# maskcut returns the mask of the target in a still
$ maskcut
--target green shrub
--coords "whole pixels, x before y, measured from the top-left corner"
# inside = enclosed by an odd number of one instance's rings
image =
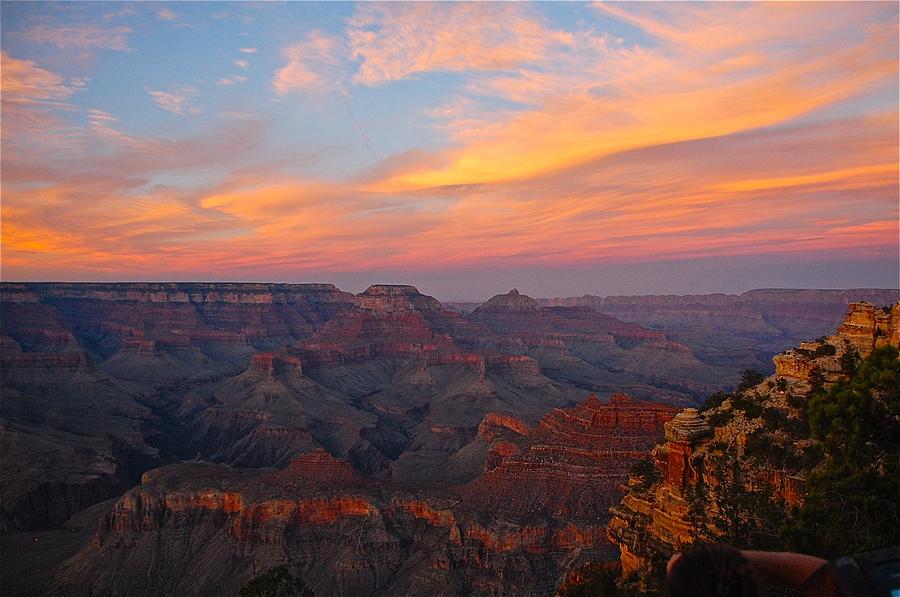
[[[794,521],[785,527],[784,534],[792,548],[829,558],[849,553],[868,551],[900,543],[900,497],[897,490],[897,480],[900,476],[900,365],[895,347],[878,348],[861,364],[849,381],[836,383],[829,391],[812,396],[808,402],[808,413],[811,436],[824,457],[820,464],[807,478],[805,502]],[[810,461],[817,454],[809,453],[803,457]]]
[[[740,392],[754,387],[762,382],[766,378],[759,372],[752,369],[747,369],[742,372],[740,384],[738,386],[737,391]]]
[[[829,344],[823,344],[818,346],[813,353],[814,357],[833,356],[836,354],[836,349],[833,345]]]
[[[661,479],[660,472],[649,458],[644,458],[635,462],[630,469],[630,474],[641,480],[638,486],[638,491],[647,491],[650,487]]]
[[[721,405],[724,401],[730,397],[730,394],[721,391],[717,391],[709,396],[702,406],[700,410],[705,411],[710,410],[716,408]]]
[[[239,593],[240,597],[312,597],[313,593],[304,583],[301,579],[293,576],[285,565],[270,569],[265,573],[252,579],[241,588]]]

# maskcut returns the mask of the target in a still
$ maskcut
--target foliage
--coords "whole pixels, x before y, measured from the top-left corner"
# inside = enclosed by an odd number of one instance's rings
[[[836,354],[836,349],[834,345],[828,344],[820,344],[813,353],[814,357],[833,356]]]
[[[636,476],[640,481],[638,488],[639,491],[647,491],[650,487],[661,479],[660,472],[649,458],[644,458],[635,462],[630,469],[630,474]]]
[[[701,483],[694,487],[688,498],[691,516],[698,531],[696,541],[708,543],[723,542],[741,549],[749,548],[766,550],[777,549],[783,544],[778,531],[786,521],[786,513],[781,503],[773,498],[772,491],[767,487],[748,487],[742,476],[742,468],[733,450],[717,454],[708,453],[703,467],[714,474],[718,481],[715,491],[715,506],[710,508],[710,490]]]
[[[631,590],[618,586],[619,570],[603,563],[595,563],[584,566],[579,572],[579,582],[568,584],[558,593],[560,597],[637,597],[638,594]]]
[[[785,536],[794,548],[828,557],[874,549],[900,543],[900,498],[897,491],[897,480],[900,476],[900,365],[895,347],[882,347],[860,365],[850,381],[836,383],[829,392],[816,394],[808,402],[808,415],[812,439],[819,442],[825,454],[824,463],[807,478],[806,499],[794,522],[785,528]]]
[[[764,398],[748,397],[741,393],[735,393],[731,399],[731,404],[733,409],[743,411],[749,420],[760,417],[763,411],[763,407],[760,403]]]
[[[781,444],[775,438],[761,430],[757,430],[747,436],[744,449],[745,456],[777,469],[796,469],[800,462],[799,458],[792,449]]]
[[[719,427],[724,425],[731,421],[733,417],[733,412],[730,410],[720,410],[706,416],[706,423],[713,427]]]
[[[756,386],[762,382],[765,378],[760,372],[752,369],[747,369],[742,372],[741,379],[736,392],[741,392]]]
[[[767,429],[774,430],[782,429],[786,426],[787,420],[787,415],[783,409],[772,407],[767,407],[762,410],[761,417]]]
[[[700,410],[703,411],[707,411],[718,407],[727,399],[731,396],[731,395],[721,391],[717,391],[709,396],[702,406]]]
[[[313,593],[300,578],[294,577],[285,565],[270,569],[265,573],[252,579],[241,588],[239,593],[240,597],[312,597]]]
[[[823,373],[817,367],[813,367],[810,373],[809,379],[810,387],[810,397],[820,395],[825,392],[824,385],[826,380]]]
[[[852,376],[856,373],[859,361],[859,354],[853,346],[848,343],[845,348],[839,360],[842,371],[845,375]]]

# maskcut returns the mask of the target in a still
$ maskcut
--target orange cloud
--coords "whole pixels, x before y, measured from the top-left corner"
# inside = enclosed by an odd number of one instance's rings
[[[83,88],[84,80],[68,81],[56,73],[38,67],[32,60],[20,60],[12,57],[4,51],[0,51],[2,85],[3,101],[21,104],[52,103],[57,105],[68,98],[75,92]]]
[[[530,71],[519,77],[503,76],[482,87],[506,95],[507,85],[513,98],[521,94],[523,83],[527,90],[547,89],[543,97],[534,101],[534,108],[517,111],[504,118],[495,116],[478,127],[469,118],[456,124],[458,146],[446,152],[448,166],[413,170],[379,182],[378,191],[396,191],[439,186],[495,182],[539,175],[603,156],[644,147],[734,133],[781,123],[878,89],[888,89],[897,81],[896,23],[870,29],[863,40],[854,45],[837,49],[817,48],[815,52],[798,52],[780,57],[778,69],[751,69],[735,80],[728,71],[722,77],[685,75],[684,70],[694,73],[708,55],[681,57],[682,64],[661,52],[646,52],[600,45],[596,59],[600,70],[534,76]]]
[[[355,84],[377,86],[433,70],[461,72],[459,88],[423,114],[447,142],[445,149],[414,149],[390,156],[365,173],[329,180],[293,175],[282,162],[246,157],[266,141],[262,123],[231,111],[230,127],[191,137],[167,138],[131,136],[113,114],[94,108],[79,113],[88,124],[51,122],[47,106],[65,107],[81,84],[3,53],[4,155],[2,221],[3,266],[17,272],[56,270],[203,277],[240,272],[266,277],[316,271],[459,268],[472,265],[557,265],[738,255],[842,253],[852,255],[897,255],[898,117],[882,98],[897,87],[897,22],[872,23],[871,7],[720,4],[669,6],[617,5],[600,9],[645,30],[657,41],[645,48],[591,32],[558,33],[518,4],[363,4],[348,23],[348,41],[314,30],[286,51],[271,84],[279,96],[337,91],[349,98]],[[189,114],[197,89],[148,90],[161,108]],[[160,183],[193,171],[228,171],[183,189]],[[46,118],[7,146],[7,131],[30,116]],[[505,100],[501,111],[483,96]],[[221,86],[243,81],[232,77],[218,81]]]

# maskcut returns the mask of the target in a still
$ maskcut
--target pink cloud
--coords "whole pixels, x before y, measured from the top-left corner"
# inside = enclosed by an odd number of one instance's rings
[[[39,67],[31,60],[19,60],[2,51],[0,55],[2,70],[3,103],[10,102],[21,104],[50,103],[58,104],[84,87],[84,81],[80,79],[68,80],[57,74]]]
[[[167,21],[171,21],[178,20],[178,15],[169,9],[165,7],[159,9],[156,14],[159,19]]]
[[[229,77],[221,78],[217,81],[217,85],[222,86],[230,86],[241,83],[245,82],[247,79],[247,77],[236,75],[234,75]]]
[[[552,46],[572,44],[571,34],[548,27],[524,6],[510,3],[402,3],[362,3],[349,21],[348,36],[351,56],[362,63],[353,79],[356,84],[375,85],[406,78],[417,73],[432,71],[489,71],[510,69],[525,63],[544,62],[547,53]]]
[[[287,63],[276,72],[272,85],[278,95],[285,95],[292,92],[320,92],[332,89],[339,84],[339,75],[337,68],[342,58],[342,42],[330,34],[314,29],[301,41],[285,49],[283,55]]]
[[[123,26],[108,28],[90,24],[64,25],[42,23],[30,26],[22,31],[11,34],[36,44],[50,44],[62,49],[95,50],[128,50],[128,35],[133,31],[129,28]]]
[[[195,87],[188,85],[177,85],[172,87],[170,91],[154,90],[147,89],[147,91],[153,98],[158,107],[162,109],[178,115],[193,114],[199,113],[199,108],[191,104],[193,99],[197,97],[199,92]]]

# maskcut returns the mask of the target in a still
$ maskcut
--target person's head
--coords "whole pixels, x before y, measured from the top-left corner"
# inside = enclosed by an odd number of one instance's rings
[[[682,554],[673,556],[668,565],[667,584],[667,596],[672,597],[759,597],[759,588],[752,565],[737,549],[723,545],[705,545],[692,548]]]

